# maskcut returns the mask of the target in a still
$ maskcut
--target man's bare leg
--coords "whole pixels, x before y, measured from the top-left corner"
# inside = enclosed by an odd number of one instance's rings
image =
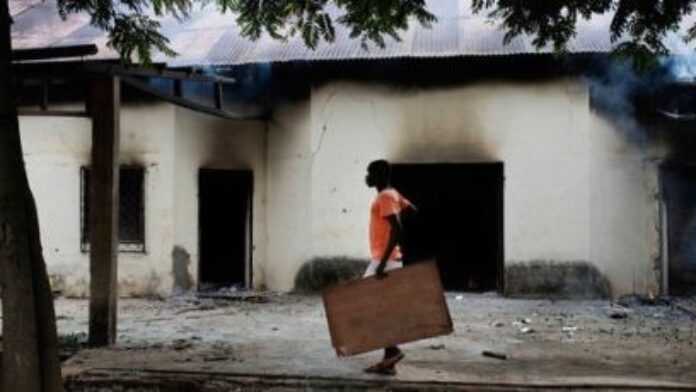
[[[395,365],[406,356],[402,352],[397,346],[393,346],[385,349],[384,352],[384,357],[382,361],[365,369],[366,372],[370,373],[374,373],[386,375],[395,375],[396,373]]]
[[[384,354],[384,358],[382,362],[385,367],[393,367],[397,363],[403,359],[405,355],[403,353],[397,346],[386,347]]]

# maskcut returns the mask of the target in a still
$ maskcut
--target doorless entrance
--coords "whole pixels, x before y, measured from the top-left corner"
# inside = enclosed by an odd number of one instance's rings
[[[207,290],[230,286],[247,287],[251,282],[251,232],[253,173],[247,170],[229,170],[201,169],[199,173],[199,290]]]
[[[669,295],[696,295],[696,241],[693,240],[696,236],[696,166],[675,164],[667,164],[661,167],[661,181],[666,209],[667,239],[667,246],[668,264],[666,270]]]
[[[393,164],[392,185],[417,206],[418,213],[404,215],[403,251],[406,264],[432,257],[437,259],[445,290],[472,291],[503,290],[504,255],[503,242],[503,163],[478,163],[472,164]]]

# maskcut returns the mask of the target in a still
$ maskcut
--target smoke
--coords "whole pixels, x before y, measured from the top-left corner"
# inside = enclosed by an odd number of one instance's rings
[[[630,61],[612,58],[599,60],[586,77],[586,81],[590,87],[591,108],[613,123],[629,143],[643,150],[647,147],[649,140],[648,133],[638,120],[636,104],[637,98],[651,89],[650,80],[653,78],[638,74]]]
[[[235,83],[227,83],[223,84],[222,108],[228,112],[244,114],[248,116],[261,115],[267,110],[264,106],[269,94],[271,85],[271,64],[252,64],[248,65],[217,67],[209,66],[197,68],[196,72],[210,76],[219,76],[234,79]],[[215,98],[214,85],[208,81],[203,82],[192,80],[182,80],[181,85],[182,96],[191,101],[211,108],[215,106]],[[150,87],[163,94],[168,95],[174,92],[174,83],[171,79],[152,77],[144,81]]]
[[[686,42],[683,37],[675,33],[671,33],[665,38],[664,43],[671,55],[661,59],[660,63],[668,72],[672,79],[679,81],[691,81],[696,80],[696,53],[693,46]]]
[[[696,79],[696,56],[692,55],[673,55],[665,58],[662,62],[664,66],[668,68],[672,77],[676,80],[691,81]]]
[[[639,148],[645,153],[653,141],[653,137],[660,127],[671,121],[688,121],[696,119],[696,96],[686,82],[696,82],[696,53],[693,46],[684,41],[683,37],[676,33],[670,33],[663,42],[671,54],[658,58],[658,67],[648,72],[637,72],[630,60],[613,57],[599,59],[586,76],[591,92],[591,104],[593,109],[611,121],[629,143]]]

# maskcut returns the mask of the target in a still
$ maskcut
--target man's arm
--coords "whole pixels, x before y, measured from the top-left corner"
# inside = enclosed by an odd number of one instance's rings
[[[377,279],[385,277],[384,270],[386,268],[386,264],[390,257],[396,246],[400,242],[401,232],[401,225],[400,220],[398,214],[394,214],[387,217],[387,219],[390,225],[390,233],[388,242],[384,253],[376,270],[376,275]]]

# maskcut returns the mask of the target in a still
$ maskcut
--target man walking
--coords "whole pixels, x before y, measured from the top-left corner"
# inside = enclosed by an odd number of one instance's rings
[[[371,162],[368,166],[366,180],[368,187],[375,187],[378,193],[371,206],[369,232],[370,250],[372,259],[363,277],[375,275],[379,279],[386,277],[385,272],[402,267],[402,257],[399,245],[402,229],[400,216],[405,209],[410,208],[415,209],[413,205],[396,190],[390,186],[391,166],[385,159]],[[406,356],[397,346],[385,348],[384,357],[382,361],[365,369],[366,372],[390,375],[396,375],[395,365]]]

